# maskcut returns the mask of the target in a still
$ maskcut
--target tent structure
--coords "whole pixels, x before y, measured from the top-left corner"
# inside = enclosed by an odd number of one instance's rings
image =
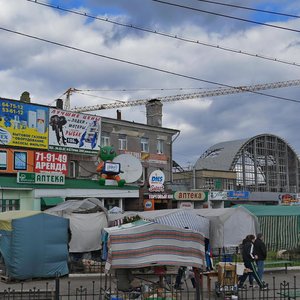
[[[282,249],[289,250],[299,247],[300,243],[300,206],[285,206],[257,205],[242,205],[242,207],[246,209],[257,217],[260,225],[260,229],[264,237],[264,241],[266,245],[269,250],[278,250]]]
[[[106,269],[135,268],[140,267],[168,265],[180,266],[185,265],[197,267],[202,267],[205,265],[204,260],[205,251],[204,246],[204,238],[202,234],[188,229],[183,229],[147,221],[140,220],[135,222],[125,224],[120,226],[105,228],[107,235],[107,242],[108,250]]]
[[[45,278],[54,277],[58,275],[62,276],[68,274],[68,231],[69,221],[63,218],[46,214],[38,211],[9,211],[0,213],[0,251],[5,263],[6,276],[13,279],[23,280],[34,278]]]
[[[259,225],[258,220],[256,216],[246,209],[242,207],[236,207],[234,208],[206,209],[194,209],[195,213],[199,215],[209,219],[210,223],[210,232],[209,236],[210,244],[212,248],[223,248],[236,247],[241,244],[242,240],[249,234],[257,234],[259,231]]]
[[[209,238],[209,219],[196,214],[193,210],[181,209],[166,209],[160,210],[137,212],[134,212],[112,213],[108,215],[108,218],[111,223],[116,222],[114,223],[120,225],[121,223],[120,221],[125,217],[132,217],[137,215],[141,218],[145,220],[150,221],[157,223],[184,229],[190,229],[194,231],[202,233],[204,237]]]
[[[87,198],[83,200],[69,200],[45,211],[46,213],[63,217],[69,219],[70,223],[71,237],[69,244],[69,253],[81,253],[99,250],[102,248],[101,235],[103,228],[108,226],[107,212],[99,199],[93,198]]]

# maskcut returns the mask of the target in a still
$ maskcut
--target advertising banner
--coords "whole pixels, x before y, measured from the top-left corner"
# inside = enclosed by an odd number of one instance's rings
[[[209,194],[209,200],[223,201],[228,199],[227,194],[227,192],[223,191],[211,191]]]
[[[78,153],[91,154],[95,154],[98,152],[100,143],[100,133],[101,117],[93,115],[76,113],[75,112],[65,111],[54,108],[49,108],[49,150]]]
[[[235,199],[242,199],[244,200],[249,199],[250,192],[248,191],[228,191],[228,198]]]
[[[66,175],[68,174],[67,166],[68,164],[68,158],[67,154],[58,153],[52,152],[44,152],[36,151],[35,154],[35,158],[34,171],[38,173],[43,172],[51,172],[60,173]]]
[[[2,145],[22,147],[25,148],[30,148],[47,149],[48,145],[48,125],[47,121],[48,115],[48,108],[42,106],[30,104],[12,100],[0,99],[0,139]]]

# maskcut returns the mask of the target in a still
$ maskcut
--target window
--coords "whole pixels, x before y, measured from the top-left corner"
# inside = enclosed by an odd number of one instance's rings
[[[5,151],[0,151],[0,170],[6,170],[7,168],[7,152]]]
[[[163,148],[164,144],[164,141],[159,139],[157,141],[157,153],[159,154],[163,154],[164,152],[164,146]]]
[[[14,152],[14,170],[27,170],[27,153],[25,152]]]
[[[20,210],[20,200],[18,199],[11,199],[7,200],[4,199],[0,200],[1,210],[3,212],[7,211]]]
[[[70,161],[69,173],[69,177],[74,178],[76,178],[77,172],[77,162],[75,161]]]
[[[101,137],[101,147],[108,146],[110,146],[110,136],[108,132],[102,132]]]
[[[141,152],[149,152],[149,139],[147,138],[141,138]]]
[[[118,140],[119,150],[127,150],[127,136],[123,134],[120,134]]]

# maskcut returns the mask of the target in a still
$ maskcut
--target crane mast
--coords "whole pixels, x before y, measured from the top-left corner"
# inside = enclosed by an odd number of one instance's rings
[[[226,87],[198,92],[193,93],[181,94],[169,96],[160,97],[154,98],[163,102],[172,102],[193,99],[210,97],[227,95],[248,92],[255,92],[263,90],[296,86],[300,85],[300,80],[291,80],[289,81],[282,81],[278,82],[245,86],[230,87],[226,88]],[[120,101],[107,104],[103,104],[91,106],[74,107],[69,110],[77,112],[83,112],[100,110],[118,108],[130,107],[144,105],[149,101],[154,99],[152,97],[147,99],[140,99],[128,101],[120,102]],[[68,98],[68,105],[70,105],[70,92],[75,92],[81,90],[74,89],[70,89],[66,91]]]

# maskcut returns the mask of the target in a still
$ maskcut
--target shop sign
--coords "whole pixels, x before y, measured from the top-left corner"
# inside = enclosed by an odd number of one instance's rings
[[[178,191],[174,193],[174,200],[179,200],[184,201],[182,200],[193,201],[203,201],[206,199],[206,195],[205,192],[200,191],[196,192],[192,191]]]
[[[149,194],[149,199],[173,199],[173,195],[171,194]]]
[[[194,207],[194,203],[192,202],[181,202],[179,206],[180,209],[193,209]]]
[[[18,183],[29,184],[58,184],[62,185],[65,184],[65,176],[64,174],[44,173],[24,172],[18,172],[17,175],[17,181]]]
[[[99,149],[98,145],[100,144],[100,132],[101,117],[99,116],[77,113],[53,108],[49,110],[49,150],[65,152],[69,152],[91,154],[97,154]]]
[[[250,193],[249,191],[228,191],[227,194],[228,198],[235,199],[240,199],[245,200],[249,199]]]
[[[156,170],[152,172],[149,177],[149,184],[150,186],[149,191],[152,192],[163,192],[164,190],[164,185],[165,177],[164,173],[160,170]]]
[[[3,99],[0,99],[0,115],[2,116],[0,119],[0,137],[2,145],[11,146],[15,146],[25,148],[30,148],[47,149],[48,145],[48,128],[47,124],[48,112],[48,107],[38,105],[23,103],[19,101]]]
[[[154,210],[154,199],[152,199],[146,200],[145,198],[144,203],[144,210],[147,211]]]
[[[299,199],[297,195],[299,195],[300,194],[295,195],[297,194],[283,194],[279,195],[279,200],[281,200],[281,205],[287,205],[285,206],[296,205],[300,205],[300,203]]]
[[[211,191],[209,194],[209,200],[215,201],[215,200],[219,201],[223,201],[228,199],[227,196],[227,192],[215,191]]]
[[[61,173],[67,175],[68,171],[67,170],[68,158],[67,154],[58,153],[52,152],[44,152],[36,151],[35,154],[35,166],[34,171],[38,173],[42,172]]]

